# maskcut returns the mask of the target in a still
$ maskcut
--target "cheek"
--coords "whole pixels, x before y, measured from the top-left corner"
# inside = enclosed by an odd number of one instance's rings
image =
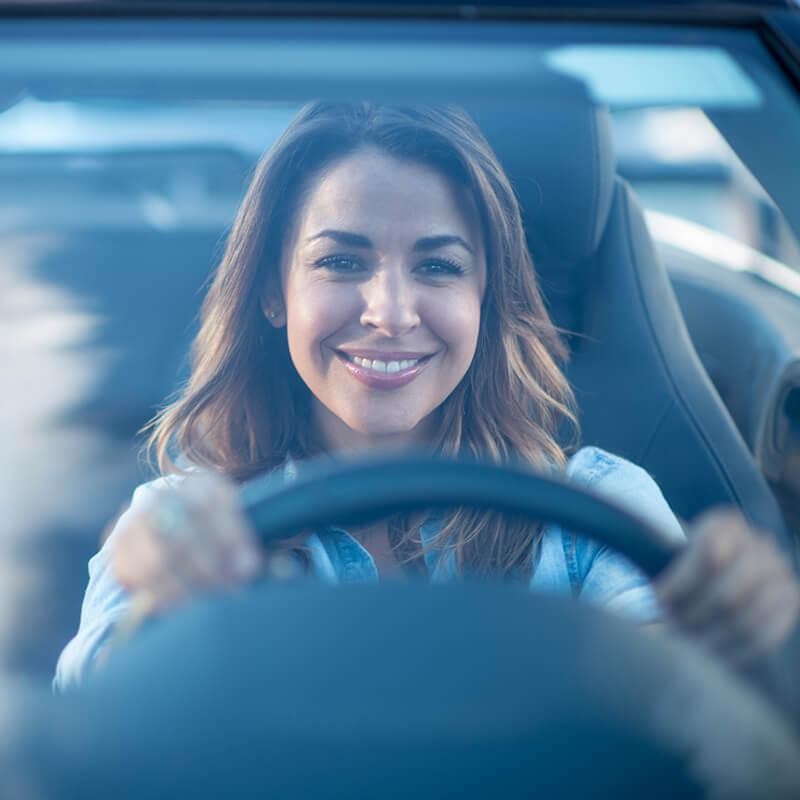
[[[353,299],[339,287],[332,285],[310,283],[290,285],[286,287],[287,333],[291,355],[294,360],[314,358],[320,353],[319,344],[344,326],[353,313]]]
[[[431,326],[437,335],[447,346],[451,354],[460,362],[466,360],[470,363],[476,348],[480,325],[480,298],[470,293],[459,294],[458,296],[450,297],[447,302],[437,304],[437,309],[430,314]]]

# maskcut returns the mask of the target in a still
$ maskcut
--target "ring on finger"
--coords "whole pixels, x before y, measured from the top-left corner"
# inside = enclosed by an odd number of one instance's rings
[[[159,532],[165,539],[176,540],[185,538],[190,531],[189,520],[189,513],[183,500],[176,493],[165,493],[159,501],[155,511],[155,521]]]

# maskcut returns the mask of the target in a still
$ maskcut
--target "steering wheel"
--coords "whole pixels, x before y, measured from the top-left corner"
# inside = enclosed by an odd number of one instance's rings
[[[533,792],[564,797],[605,796],[694,797],[710,788],[735,789],[731,797],[800,797],[800,746],[791,730],[758,695],[690,644],[669,636],[643,632],[625,621],[567,597],[535,596],[520,586],[492,584],[337,586],[302,581],[283,585],[261,584],[238,594],[210,597],[165,617],[112,657],[81,692],[62,700],[61,712],[77,727],[75,753],[39,773],[54,781],[49,797],[407,797],[529,797]],[[288,482],[273,475],[256,479],[241,489],[247,513],[267,543],[320,525],[363,523],[393,512],[467,505],[524,515],[588,534],[622,552],[649,574],[656,574],[673,556],[676,546],[645,522],[583,490],[520,470],[408,457],[402,460],[309,464]],[[53,724],[38,730],[39,742],[52,738]]]

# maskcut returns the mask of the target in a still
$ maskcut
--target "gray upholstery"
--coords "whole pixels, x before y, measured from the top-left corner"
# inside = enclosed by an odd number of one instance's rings
[[[572,354],[568,372],[579,402],[583,442],[609,449],[643,466],[654,476],[677,515],[688,520],[707,507],[722,504],[737,505],[753,523],[772,532],[787,552],[794,552],[779,507],[700,362],[690,340],[666,272],[658,260],[637,201],[630,187],[616,175],[608,112],[591,104],[571,80],[552,78],[564,84],[563,102],[554,107],[526,109],[500,124],[478,113],[480,123],[513,181],[521,203],[529,241],[545,295],[556,323],[567,331]]]
[[[611,204],[616,172],[608,112],[589,103],[583,84],[544,74],[530,108],[518,109],[474,108],[473,115],[495,150],[511,179],[521,204],[529,242],[554,320],[560,326],[572,332],[580,327],[579,312],[586,279],[585,271],[603,236]]]

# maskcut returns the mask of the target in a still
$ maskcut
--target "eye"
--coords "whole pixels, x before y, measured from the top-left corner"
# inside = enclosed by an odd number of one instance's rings
[[[354,273],[363,270],[364,266],[358,258],[353,256],[336,254],[322,258],[315,262],[316,267],[322,268],[341,273]]]
[[[437,277],[458,276],[465,272],[464,268],[456,262],[447,258],[440,257],[423,262],[417,269],[427,276]]]

